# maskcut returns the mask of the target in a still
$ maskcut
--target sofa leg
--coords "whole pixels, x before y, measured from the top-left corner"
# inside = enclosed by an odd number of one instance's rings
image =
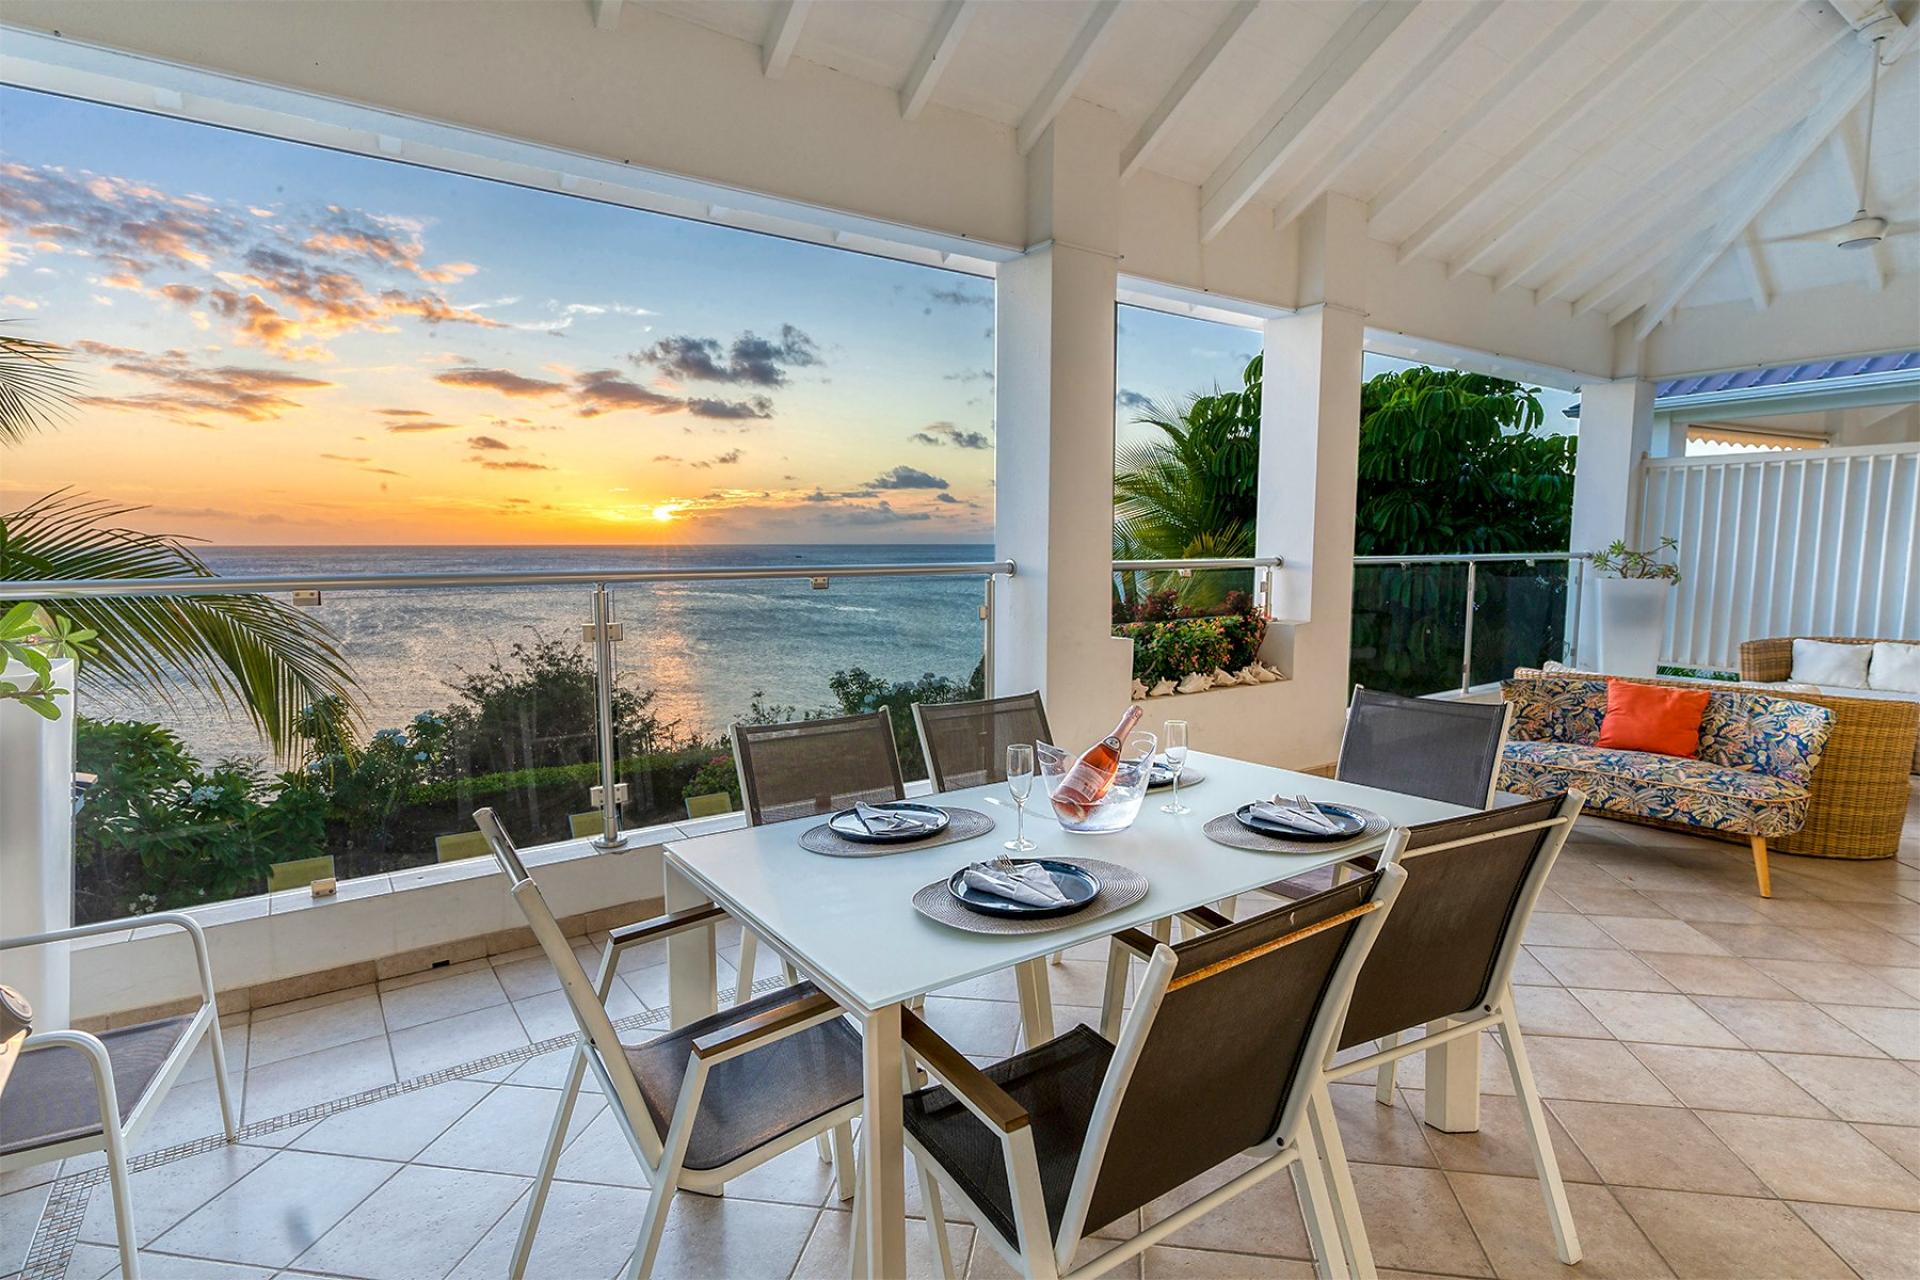
[[[1771,892],[1767,845],[1764,837],[1756,835],[1751,837],[1753,862],[1760,895],[1764,898],[1771,898]]]

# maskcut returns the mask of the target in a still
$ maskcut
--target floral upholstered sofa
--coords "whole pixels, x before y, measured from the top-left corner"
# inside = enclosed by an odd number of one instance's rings
[[[1814,776],[1831,730],[1833,714],[1823,707],[1751,691],[1712,692],[1702,721],[1697,759],[1596,747],[1608,701],[1605,677],[1519,672],[1501,687],[1514,712],[1501,772],[1501,790],[1536,797],[1559,795],[1575,787],[1586,794],[1589,813],[1748,839],[1761,896],[1771,896],[1766,840],[1796,833],[1806,820]]]

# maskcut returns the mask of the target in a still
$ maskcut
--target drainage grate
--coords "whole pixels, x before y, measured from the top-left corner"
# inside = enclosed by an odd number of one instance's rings
[[[554,1037],[240,1126],[236,1135],[239,1142],[312,1123],[337,1114],[450,1081],[488,1072],[573,1046],[579,1036],[568,1034]],[[78,1240],[78,1234],[94,1188],[108,1180],[108,1171],[104,1165],[55,1180],[18,1280],[62,1280]],[[227,1145],[224,1136],[217,1133],[129,1159],[130,1175],[216,1150]],[[663,1009],[631,1015],[613,1022],[617,1031],[638,1030],[665,1024],[670,1013]],[[767,994],[787,986],[784,978],[775,976],[756,980],[751,990],[754,995]],[[730,1005],[733,988],[718,992],[720,1008]]]

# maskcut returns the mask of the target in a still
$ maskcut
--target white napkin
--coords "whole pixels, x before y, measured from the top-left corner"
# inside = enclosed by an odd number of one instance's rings
[[[1342,825],[1321,811],[1309,800],[1303,808],[1297,801],[1276,797],[1270,801],[1256,802],[1250,809],[1251,816],[1261,821],[1288,827],[1298,831],[1317,834],[1336,834],[1342,829]]]
[[[1009,869],[989,861],[969,865],[964,871],[963,882],[970,888],[1022,904],[1044,907],[1064,905],[1068,900],[1046,870],[1034,862],[1013,863]]]
[[[854,808],[858,819],[870,833],[882,833],[906,830],[931,829],[939,824],[931,815],[916,812],[882,809],[863,802],[856,802]]]

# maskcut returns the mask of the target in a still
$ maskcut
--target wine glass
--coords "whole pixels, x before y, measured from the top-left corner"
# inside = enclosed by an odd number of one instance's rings
[[[1004,848],[1018,852],[1027,852],[1037,848],[1036,844],[1024,837],[1024,809],[1032,789],[1035,771],[1034,747],[1027,743],[1008,744],[1006,758],[1006,780],[1009,793],[1016,805],[1016,834],[1014,839],[1004,842]]]
[[[1181,804],[1178,795],[1180,778],[1188,753],[1188,722],[1184,720],[1170,720],[1165,722],[1164,757],[1173,775],[1172,792],[1169,802],[1161,806],[1161,811],[1170,814],[1185,814],[1191,811],[1189,807]]]

